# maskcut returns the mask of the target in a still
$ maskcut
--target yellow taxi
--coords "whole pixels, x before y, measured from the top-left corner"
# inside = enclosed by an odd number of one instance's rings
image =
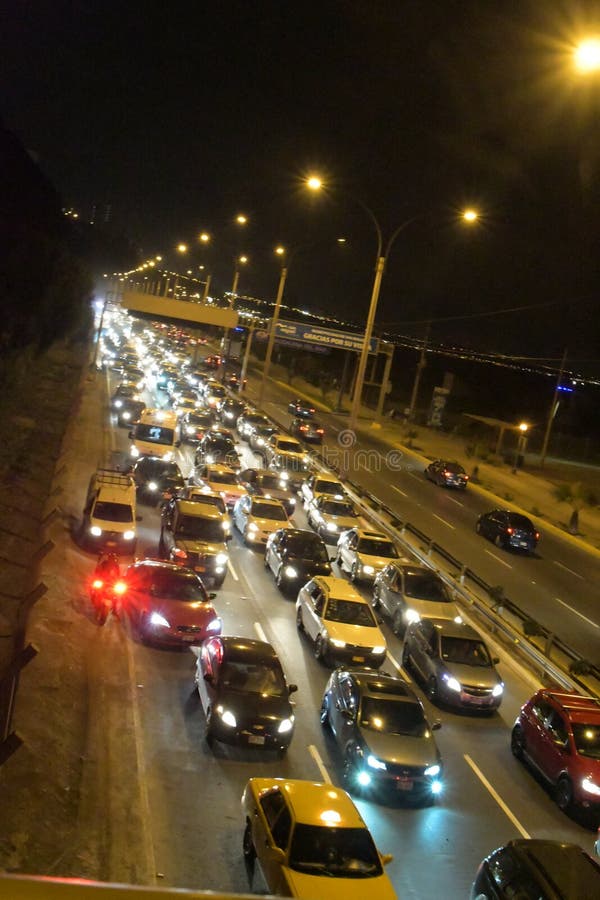
[[[393,859],[379,852],[367,827],[358,810],[346,792],[330,784],[277,778],[250,778],[242,796],[242,806],[245,822],[243,852],[248,864],[259,862],[269,893],[313,900],[365,900],[392,900],[397,896],[383,867]]]

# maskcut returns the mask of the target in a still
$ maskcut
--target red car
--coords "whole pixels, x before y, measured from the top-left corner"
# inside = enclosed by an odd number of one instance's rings
[[[523,706],[512,730],[511,748],[514,755],[529,762],[553,788],[557,805],[565,812],[577,807],[592,811],[597,819],[600,814],[600,702],[595,698],[541,689]]]
[[[144,558],[130,566],[124,576],[126,588],[122,595],[120,613],[125,616],[141,639],[158,644],[187,645],[201,644],[207,637],[221,634],[222,623],[211,602],[216,595],[207,593],[201,580],[193,571],[172,563]]]

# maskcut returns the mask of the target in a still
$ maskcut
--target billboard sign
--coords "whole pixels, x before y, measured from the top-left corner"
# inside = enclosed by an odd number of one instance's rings
[[[317,348],[340,349],[361,352],[364,340],[364,335],[325,328],[319,326],[286,320],[278,320],[275,340],[289,340],[302,343]],[[378,340],[371,337],[370,346],[370,353],[377,353]]]

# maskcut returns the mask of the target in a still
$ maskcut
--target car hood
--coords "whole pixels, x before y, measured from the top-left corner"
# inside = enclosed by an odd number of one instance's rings
[[[404,735],[383,733],[361,728],[360,732],[364,742],[365,750],[385,762],[399,765],[427,767],[440,761],[437,745],[433,736],[420,738]]]
[[[152,612],[156,611],[162,614],[172,626],[177,625],[197,625],[205,628],[213,620],[217,618],[217,614],[213,606],[209,603],[198,601],[193,602],[174,600],[166,598],[150,598],[150,606]]]
[[[501,682],[501,678],[493,667],[488,668],[484,667],[467,665],[459,663],[455,663],[445,660],[441,667],[441,671],[447,671],[449,675],[455,677],[461,684],[483,688],[492,688],[497,684]]]
[[[207,481],[206,483],[210,490],[216,493],[242,496],[246,494],[246,490],[241,485],[233,484],[227,484]]]
[[[348,530],[355,526],[357,521],[356,517],[337,515],[322,513],[322,517],[325,523],[333,523],[338,526],[340,531]]]
[[[207,542],[196,540],[183,540],[176,539],[176,543],[177,547],[184,550],[189,553],[195,553],[203,555],[215,555],[221,552],[227,553],[227,546],[225,542],[219,543]]]
[[[282,873],[285,879],[290,896],[300,898],[319,898],[319,900],[363,900],[367,896],[375,897],[379,900],[397,900],[397,896],[388,877],[385,872],[378,876],[367,878],[342,878],[299,872],[286,867],[282,867]]]
[[[310,573],[310,576],[321,575],[331,575],[331,564],[328,562],[318,562],[314,560],[293,557],[289,557],[283,560],[283,565],[289,565],[305,573]]]
[[[411,609],[416,611],[423,617],[447,620],[453,620],[461,615],[459,608],[452,602],[444,602],[432,601],[406,597],[405,601],[407,609]]]
[[[291,717],[293,713],[293,708],[288,695],[279,697],[273,696],[264,696],[260,694],[224,689],[219,694],[217,702],[225,708],[231,710],[237,718],[246,721],[250,719],[273,719],[278,720]]]
[[[289,522],[282,522],[281,520],[277,520],[265,518],[261,518],[249,517],[249,523],[254,523],[260,530],[272,532],[284,528],[288,528],[292,527]]]
[[[391,562],[394,561],[388,557],[371,556],[359,552],[358,558],[363,566],[368,565],[373,567],[377,571],[381,570]]]
[[[323,624],[327,631],[330,638],[343,641],[346,643],[367,647],[386,646],[386,640],[381,630],[377,627],[373,627],[335,622],[328,620],[323,620]]]

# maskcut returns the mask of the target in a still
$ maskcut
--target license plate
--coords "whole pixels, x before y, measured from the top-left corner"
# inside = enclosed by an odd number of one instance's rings
[[[185,642],[192,642],[196,640],[196,636],[194,635],[183,635],[181,639]]]
[[[398,790],[404,791],[408,791],[412,790],[413,786],[413,780],[409,778],[399,778],[396,782],[396,786]]]
[[[107,541],[106,544],[107,547],[113,547],[117,545],[117,542],[113,541]]]
[[[205,572],[205,567],[201,566],[195,566],[194,569],[198,572]]]
[[[477,705],[481,705],[486,703],[488,699],[487,697],[483,696],[481,697],[471,697],[470,700],[473,703]]]
[[[363,656],[353,656],[352,659],[353,662],[363,663],[365,661],[365,657]]]
[[[520,541],[519,544],[520,547],[526,548],[528,547],[528,543],[525,541]]]
[[[258,735],[249,735],[248,740],[248,744],[260,745],[264,745],[265,741],[265,737]]]

